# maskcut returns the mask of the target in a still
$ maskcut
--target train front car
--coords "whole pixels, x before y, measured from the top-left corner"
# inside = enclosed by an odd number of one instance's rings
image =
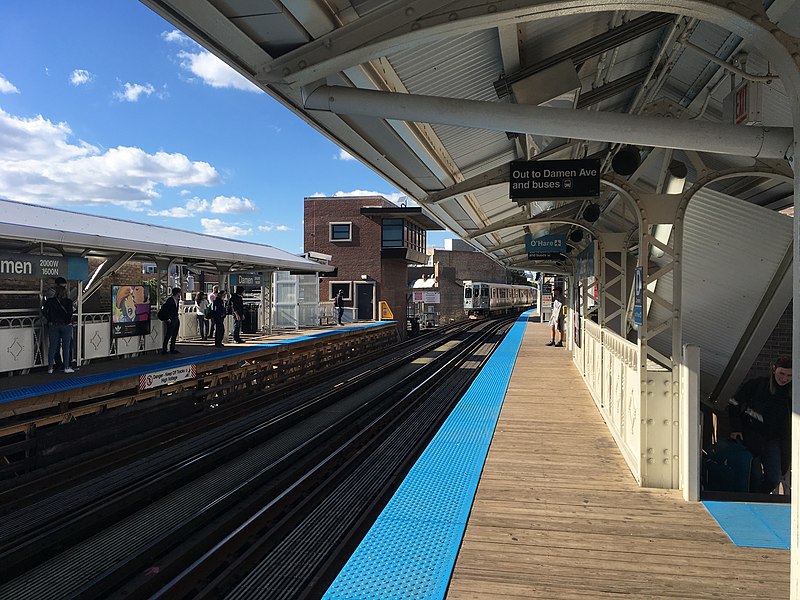
[[[464,308],[466,316],[474,319],[482,316],[487,316],[489,309],[489,288],[488,284],[469,281],[464,281]]]

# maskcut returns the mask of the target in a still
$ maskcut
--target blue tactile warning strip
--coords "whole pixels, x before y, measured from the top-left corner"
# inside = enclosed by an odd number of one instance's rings
[[[789,504],[755,503],[704,501],[703,504],[733,543],[739,546],[790,550],[790,536],[791,508]]]
[[[464,532],[480,476],[497,421],[528,318],[525,312],[517,321],[429,444],[327,592],[322,600],[348,600],[439,599],[444,597]]]
[[[231,347],[205,354],[175,359],[166,358],[160,362],[127,369],[117,370],[85,376],[77,376],[62,380],[49,383],[9,390],[0,391],[0,403],[5,403],[62,391],[79,388],[136,376],[179,366],[204,363],[221,358],[251,353],[256,349],[288,345],[305,341],[323,338],[344,331],[386,325],[387,321],[381,322],[349,325],[339,328],[314,333],[299,337],[260,344],[248,344],[244,346]]]

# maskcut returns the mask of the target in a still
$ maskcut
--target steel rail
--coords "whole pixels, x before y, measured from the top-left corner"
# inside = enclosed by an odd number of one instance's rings
[[[58,505],[53,509],[32,505],[14,515],[6,516],[0,535],[0,560],[5,565],[0,580],[5,581],[16,572],[30,567],[56,554],[65,537],[73,541],[91,535],[137,509],[144,500],[152,502],[184,484],[260,443],[278,430],[297,422],[320,407],[329,404],[414,358],[418,354],[444,342],[439,339],[430,339],[404,346],[390,358],[384,357],[367,362],[363,371],[355,373],[351,371],[327,391],[303,397],[288,407],[280,404],[244,418],[242,425],[227,425],[222,432],[208,438],[204,447],[192,447],[192,438],[188,440],[192,454],[184,458],[186,451],[173,458],[168,451],[165,460],[143,459],[144,473],[137,473],[123,466],[125,477],[114,486],[107,477],[100,483],[104,489],[93,494],[83,490],[81,497],[64,499],[62,494],[52,504]],[[223,414],[216,417],[215,422],[226,422],[230,415]],[[462,328],[453,328],[445,338],[458,335]],[[252,403],[262,402],[265,397],[262,393]]]
[[[395,463],[391,468],[385,467],[368,469],[367,480],[376,473],[382,473],[380,489],[361,490],[355,482],[342,483],[344,477],[353,472],[358,461],[363,461],[365,457],[374,461],[374,446],[387,444],[375,430],[375,425],[390,418],[393,422],[404,421],[434,394],[449,386],[443,379],[453,372],[465,374],[459,367],[474,354],[475,350],[485,344],[485,338],[496,334],[494,328],[470,343],[456,350],[456,355],[442,360],[443,364],[432,366],[421,381],[418,377],[392,406],[388,407],[366,427],[355,434],[348,444],[341,446],[313,468],[314,473],[323,469],[326,464],[335,461],[338,454],[350,452],[351,456],[321,483],[316,483],[280,522],[265,531],[260,531],[270,520],[275,507],[272,503],[265,506],[157,591],[152,592],[152,598],[173,598],[191,595],[192,599],[219,597],[219,587],[228,579],[241,577],[242,565],[260,552],[263,545],[274,545],[276,539],[286,537],[287,533],[282,533],[289,523],[298,520],[298,515],[306,513],[321,505],[332,494],[331,488],[345,488],[345,495],[352,497],[356,490],[359,497],[372,499],[368,506],[359,508],[349,521],[349,531],[357,530],[363,532],[364,521],[384,504],[388,497],[446,416],[459,393],[447,398],[443,403],[447,408],[437,405],[435,419],[428,415],[423,420],[427,428],[416,422],[411,428],[413,440],[393,445],[388,454]],[[223,571],[203,592],[192,589],[195,581],[205,574],[211,573],[230,560],[228,556],[249,540],[261,541],[250,546],[246,553]],[[272,572],[277,564],[293,564],[298,561],[277,557],[265,569]],[[336,537],[333,544],[338,548],[349,541],[350,535]],[[354,453],[348,448],[359,443],[362,447]],[[336,519],[335,527],[342,529],[344,520]],[[372,437],[371,445],[361,440],[366,437]],[[384,481],[386,473],[391,473],[389,482]],[[460,392],[464,385],[462,381],[456,389]],[[320,521],[315,519],[315,529],[319,528]],[[133,597],[144,597],[143,590]],[[310,471],[302,476],[303,480],[311,475]],[[289,578],[296,581],[296,573]],[[302,563],[307,566],[308,562],[303,558]],[[320,579],[315,576],[313,584]],[[319,548],[315,540],[312,545]],[[488,360],[488,353],[482,359]],[[383,424],[383,430],[390,426]],[[329,559],[324,563],[329,567]]]
[[[343,388],[347,388],[353,386],[358,386],[363,385],[363,381],[352,380],[350,386],[343,386]],[[386,368],[390,369],[394,368],[395,365],[390,365]],[[426,345],[431,345],[434,343],[432,342]],[[4,569],[5,572],[8,572],[8,569]],[[19,547],[17,547],[17,550],[19,550]],[[317,405],[319,405],[318,402]],[[341,387],[340,390],[342,389]],[[8,566],[10,565],[5,565]]]

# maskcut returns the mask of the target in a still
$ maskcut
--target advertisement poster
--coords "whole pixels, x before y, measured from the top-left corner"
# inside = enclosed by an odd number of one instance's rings
[[[573,303],[573,309],[575,317],[574,320],[574,342],[577,347],[581,348],[582,336],[582,321],[584,317],[582,312],[582,308],[581,304],[582,300],[581,287],[577,284],[573,289],[572,299]]]
[[[634,294],[633,317],[634,325],[639,326],[643,325],[643,272],[642,267],[636,267],[634,274]]]
[[[112,308],[112,337],[127,337],[141,335],[146,335],[150,333],[150,286],[143,286],[123,285],[121,286],[112,286],[111,294]]]

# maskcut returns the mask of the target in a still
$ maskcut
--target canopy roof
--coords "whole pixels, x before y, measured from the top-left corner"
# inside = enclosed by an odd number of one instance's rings
[[[664,193],[672,171],[686,172],[686,188],[711,172],[739,169],[758,173],[729,178],[715,190],[776,210],[792,204],[791,171],[784,154],[791,142],[791,107],[781,80],[772,73],[754,32],[749,40],[731,14],[710,2],[705,15],[717,22],[701,21],[691,7],[663,6],[669,13],[646,12],[627,2],[612,12],[596,0],[581,2],[476,2],[469,0],[192,0],[141,0],[151,8],[426,208],[436,221],[504,265],[536,269],[547,265],[527,259],[524,234],[566,233],[576,228],[625,233],[638,225],[617,194],[620,181]],[[642,162],[631,174],[617,175],[616,187],[603,183],[599,199],[601,218],[590,224],[582,217],[588,199],[548,199],[517,203],[509,198],[509,163],[514,160],[599,158],[603,175],[613,175],[612,160],[631,143]],[[761,113],[751,125],[734,127],[723,107],[732,72],[748,78],[761,91]],[[792,35],[800,34],[800,1],[778,0],[763,3],[769,18]],[[592,237],[587,235],[574,249],[580,251]]]
[[[269,246],[119,219],[91,215],[47,207],[5,200],[0,200],[0,245],[7,249],[23,252],[35,251],[43,246],[46,251],[72,256],[108,258],[125,254],[127,260],[157,261],[163,259],[223,272],[246,270],[288,270],[301,273],[330,272],[335,267],[318,263]]]

